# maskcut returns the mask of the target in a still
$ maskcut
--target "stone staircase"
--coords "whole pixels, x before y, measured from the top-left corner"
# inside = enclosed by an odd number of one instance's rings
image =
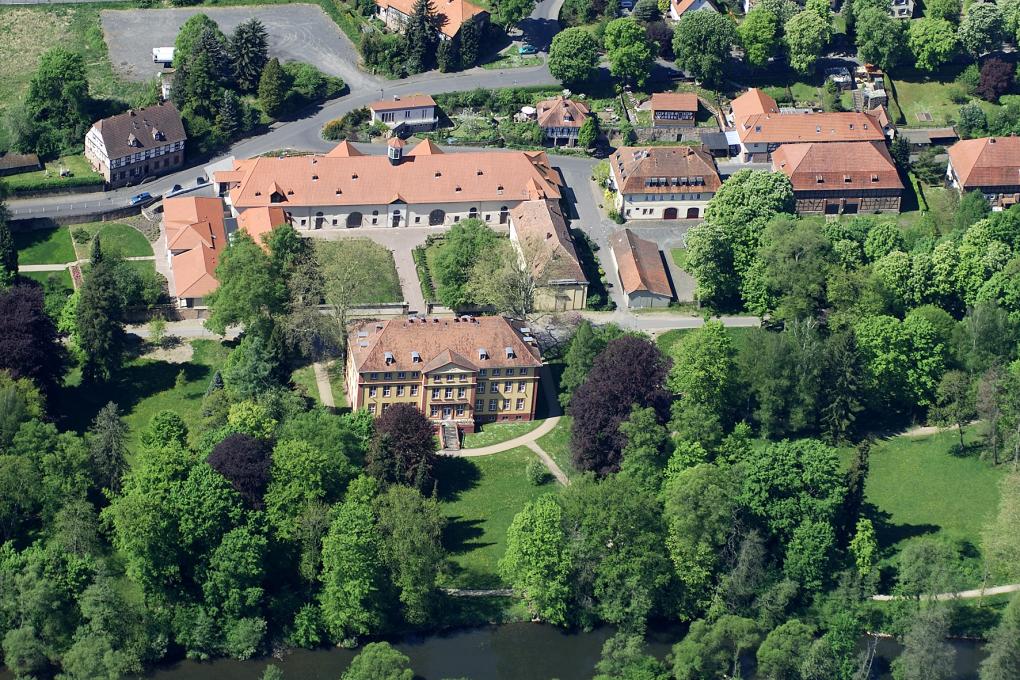
[[[455,451],[460,449],[460,439],[457,425],[455,423],[445,422],[441,424],[441,439],[444,450]]]

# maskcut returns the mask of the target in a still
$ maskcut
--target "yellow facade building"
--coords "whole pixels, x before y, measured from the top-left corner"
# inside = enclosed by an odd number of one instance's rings
[[[533,420],[536,412],[541,363],[537,344],[526,327],[517,327],[504,317],[464,317],[452,318],[410,318],[357,324],[349,334],[346,372],[347,390],[353,409],[365,409],[377,416],[395,403],[415,404],[441,431],[445,442],[449,432],[473,432],[477,423]]]

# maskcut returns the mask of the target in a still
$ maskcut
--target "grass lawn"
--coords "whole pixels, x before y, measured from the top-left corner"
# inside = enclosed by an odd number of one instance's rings
[[[962,88],[954,83],[918,78],[909,80],[893,80],[890,94],[893,99],[893,114],[897,108],[902,112],[904,125],[918,127],[947,125],[958,117],[960,104],[953,101],[954,97],[964,96]],[[988,114],[997,109],[997,105],[981,100],[975,99]]]
[[[445,579],[445,586],[471,588],[498,587],[502,585],[497,573],[497,562],[503,556],[506,546],[506,533],[513,518],[526,503],[546,493],[555,492],[557,485],[551,481],[536,488],[525,476],[526,465],[537,456],[527,448],[520,447],[506,452],[474,459],[442,457],[436,468],[436,476],[440,484],[439,496],[444,514],[449,520],[442,539],[450,554],[453,569]]]
[[[72,233],[79,229],[85,229],[93,238],[98,234],[104,247],[108,247],[118,250],[125,257],[153,257],[153,249],[147,238],[139,231],[130,225],[114,222],[94,222],[69,226]],[[74,244],[80,258],[88,258],[91,247],[91,240],[84,244]]]
[[[491,61],[481,64],[482,68],[491,70],[535,66],[543,64],[543,57],[539,55],[521,55],[517,53],[517,46],[513,45],[499,54]]]
[[[510,440],[528,433],[540,426],[545,421],[536,419],[536,420],[522,422],[492,423],[480,425],[476,432],[464,435],[463,448],[477,448],[500,443]]]
[[[36,264],[61,264],[74,261],[76,257],[69,231],[66,227],[56,227],[47,229],[36,229],[24,231],[14,231],[13,235],[19,258],[19,264],[23,265]]]
[[[67,420],[66,426],[77,431],[86,430],[98,410],[111,400],[117,403],[129,428],[128,446],[132,452],[137,451],[141,432],[157,412],[168,409],[176,411],[194,431],[201,416],[201,404],[213,373],[223,366],[230,349],[215,340],[199,339],[191,342],[195,352],[190,361],[178,364],[148,359],[136,359],[127,363],[113,382],[100,388],[84,387],[80,384],[80,374],[77,370],[70,376],[58,400],[62,402],[54,412],[64,413]]]
[[[364,282],[355,293],[353,303],[357,305],[366,305],[399,302],[404,300],[392,253],[386,248],[366,238],[344,238],[337,241],[322,241],[315,244],[321,258],[332,258],[334,251],[340,251],[344,261],[355,263],[368,275]]]
[[[879,442],[872,450],[866,496],[880,543],[885,548],[896,550],[904,540],[924,534],[940,534],[952,539],[968,541],[979,549],[981,531],[986,522],[995,515],[999,496],[998,483],[1007,469],[1002,466],[996,468],[986,461],[980,460],[975,449],[977,434],[974,428],[966,428],[964,440],[973,445],[968,456],[955,455],[956,433],[949,431],[921,437],[899,436]]]
[[[38,272],[22,272],[18,274],[20,276],[34,280],[41,284],[45,284],[51,277],[56,277],[69,294],[73,291],[73,284],[69,270],[65,270],[53,272],[48,271]]]
[[[655,340],[660,350],[667,353],[676,341],[684,334],[693,329],[674,329],[665,332],[657,336]],[[755,329],[751,327],[727,327],[727,331],[736,350],[739,351]]]
[[[291,380],[298,389],[317,403],[320,403],[318,390],[314,374],[313,366],[309,364],[293,371]]]
[[[684,269],[686,265],[686,248],[674,248],[669,251],[673,260],[673,261],[679,268]]]
[[[55,188],[95,185],[100,189],[104,183],[103,177],[92,169],[83,155],[70,155],[44,163],[44,169],[31,172],[22,173],[6,177],[4,181],[13,192]],[[65,169],[70,171],[70,176],[62,177],[60,173]],[[0,13],[0,19],[4,14]]]
[[[572,463],[569,447],[569,443],[572,420],[570,416],[563,416],[552,430],[538,439],[537,443],[557,464],[569,478],[575,477],[579,474]]]

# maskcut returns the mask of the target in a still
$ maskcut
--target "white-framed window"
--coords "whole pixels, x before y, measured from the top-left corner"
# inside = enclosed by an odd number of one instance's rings
[[[518,398],[516,401],[516,410],[520,411],[521,409],[522,411],[525,407],[525,400],[522,398]]]
[[[376,397],[377,393],[377,388],[373,386],[369,388],[369,397]]]

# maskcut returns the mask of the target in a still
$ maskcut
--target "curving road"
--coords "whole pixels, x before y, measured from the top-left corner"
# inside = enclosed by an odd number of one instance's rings
[[[559,84],[544,64],[540,66],[495,71],[477,68],[457,73],[429,72],[401,80],[389,80],[358,70],[358,78],[347,78],[352,88],[349,94],[305,112],[304,118],[277,124],[264,134],[236,142],[227,152],[207,162],[214,163],[231,157],[246,158],[281,149],[328,150],[336,144],[322,139],[320,132],[325,123],[378,99],[422,93],[431,94],[480,88],[547,85]],[[145,185],[89,194],[61,195],[7,201],[10,212],[15,219],[88,215],[104,209],[128,206],[130,197],[142,191],[147,191],[153,195],[165,193],[178,184],[185,187],[194,186],[196,177],[203,173],[196,166],[162,177]],[[529,18],[520,23],[526,39],[544,51],[559,28],[557,18],[564,0],[540,0]],[[343,42],[347,39],[338,31]],[[357,70],[357,65],[352,63],[350,67]]]

